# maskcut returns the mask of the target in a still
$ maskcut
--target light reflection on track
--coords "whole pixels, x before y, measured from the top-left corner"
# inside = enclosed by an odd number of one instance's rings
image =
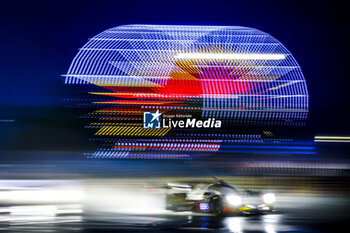
[[[263,232],[267,233],[286,232],[334,232],[341,227],[346,227],[347,223],[346,209],[349,205],[348,200],[344,197],[312,197],[298,196],[294,202],[288,203],[283,202],[291,197],[285,197],[280,206],[281,214],[274,214],[247,216],[237,216],[227,215],[219,218],[208,214],[202,214],[186,212],[178,213],[165,212],[162,214],[127,214],[98,211],[84,210],[82,206],[75,204],[65,205],[9,206],[0,208],[0,232],[7,232],[114,232],[204,232],[233,232],[237,233],[250,232]],[[332,214],[327,212],[332,208]],[[325,205],[320,205],[320,203],[325,203]]]
[[[334,232],[332,231],[327,231],[327,227],[322,229],[322,225],[316,219],[312,222],[301,219],[290,218],[288,215],[282,214],[280,215],[252,216],[248,217],[238,216],[228,216],[220,218],[209,216],[199,216],[191,217],[185,216],[181,217],[165,216],[125,216],[123,217],[110,215],[105,217],[100,216],[94,220],[90,219],[84,219],[79,216],[71,217],[73,216],[58,217],[50,219],[46,219],[41,221],[23,221],[7,222],[7,224],[0,224],[0,231],[13,232],[107,232],[177,232],[181,231],[188,232],[199,232],[205,230],[205,232],[233,232],[237,233],[244,232],[263,232],[267,233],[284,232]],[[120,222],[126,219],[130,220],[134,218],[143,223],[135,224],[128,224],[127,221]],[[342,226],[335,222],[333,225]],[[333,228],[332,223],[328,227]]]
[[[345,195],[331,195],[323,193],[308,192],[302,193],[288,189],[284,189],[284,193],[277,193],[276,209],[280,211],[280,214],[273,214],[249,216],[235,216],[229,215],[219,218],[212,215],[187,212],[173,212],[165,210],[164,189],[162,185],[171,178],[154,178],[132,179],[101,178],[97,179],[63,180],[0,180],[0,232],[101,232],[195,232],[210,231],[217,232],[263,232],[267,233],[286,232],[334,232],[341,227],[345,228],[349,219],[350,199]],[[258,187],[266,188],[269,184],[263,178],[255,181]],[[238,178],[227,178],[228,182],[237,183],[238,189],[241,189]]]

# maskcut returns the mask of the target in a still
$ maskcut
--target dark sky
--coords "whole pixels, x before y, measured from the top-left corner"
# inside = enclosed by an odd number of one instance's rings
[[[232,1],[217,0],[209,1],[178,0],[174,1],[137,1],[133,0],[119,1],[62,1],[49,0],[45,1],[1,1],[0,3],[0,80],[0,119],[10,115],[8,107],[32,109],[62,106],[65,89],[60,75],[66,73],[70,63],[77,51],[88,39],[106,29],[120,25],[137,23],[144,24],[226,25],[236,25],[257,28],[270,34],[279,40],[290,50],[301,66],[307,81],[310,97],[310,116],[308,126],[317,133],[350,134],[349,93],[350,78],[348,74],[349,66],[349,17],[348,8],[340,1],[325,3],[318,1]]]

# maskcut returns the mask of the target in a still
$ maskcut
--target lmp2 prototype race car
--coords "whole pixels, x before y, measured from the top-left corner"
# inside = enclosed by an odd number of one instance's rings
[[[217,216],[225,214],[240,214],[244,215],[274,213],[274,204],[276,200],[274,193],[268,192],[256,192],[249,190],[245,191],[245,194],[238,193],[238,190],[224,181],[215,179],[215,182],[197,182],[175,183],[168,183],[166,189],[166,209],[174,211],[189,211],[205,213],[211,213]]]

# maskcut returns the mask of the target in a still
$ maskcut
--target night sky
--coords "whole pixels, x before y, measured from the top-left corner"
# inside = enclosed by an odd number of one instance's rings
[[[313,132],[317,135],[324,134],[334,134],[350,135],[349,90],[350,78],[348,74],[349,66],[349,34],[350,24],[348,8],[340,2],[335,1],[325,4],[320,1],[224,1],[220,0],[212,1],[136,1],[132,0],[122,1],[2,1],[0,7],[1,42],[0,47],[0,119],[15,119],[17,125],[5,130],[10,136],[1,135],[0,145],[12,149],[21,144],[24,150],[29,147],[40,148],[40,137],[47,138],[48,145],[57,148],[67,144],[57,143],[65,134],[82,136],[83,132],[70,132],[65,122],[58,122],[66,90],[61,75],[66,73],[71,61],[81,46],[90,38],[106,29],[120,25],[127,24],[223,25],[234,25],[252,27],[267,32],[279,40],[289,49],[301,66],[307,81],[310,97],[310,116],[305,130]],[[38,137],[37,141],[27,138],[33,134]],[[59,139],[54,139],[53,132],[57,133]]]

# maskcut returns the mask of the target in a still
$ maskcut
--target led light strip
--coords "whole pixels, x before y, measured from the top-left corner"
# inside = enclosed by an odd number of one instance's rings
[[[176,59],[200,59],[209,60],[211,59],[216,60],[214,59],[221,60],[282,60],[286,58],[286,55],[282,54],[245,54],[239,53],[235,54],[221,53],[180,53],[175,56]]]
[[[315,139],[332,140],[350,140],[350,136],[315,136]]]
[[[314,139],[315,139],[314,142],[350,142],[350,136],[315,136]]]

